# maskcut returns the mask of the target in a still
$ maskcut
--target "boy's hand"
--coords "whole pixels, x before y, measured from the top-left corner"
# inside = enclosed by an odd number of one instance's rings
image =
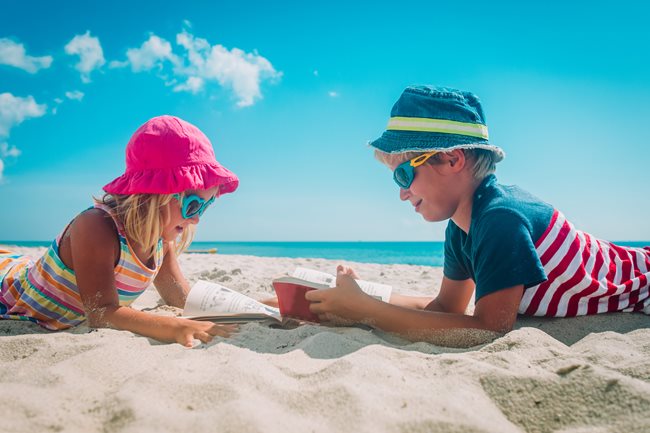
[[[353,268],[343,265],[338,265],[337,268],[337,275],[340,273],[347,275],[354,279],[360,279],[360,278]]]
[[[347,325],[361,321],[365,319],[363,311],[368,302],[372,302],[373,298],[361,291],[358,285],[350,275],[339,270],[337,273],[337,286],[329,289],[313,290],[309,291],[304,295],[307,300],[312,302],[310,306],[310,311],[318,315],[320,320],[325,322],[329,322],[340,325]]]
[[[192,347],[193,340],[197,339],[204,343],[209,343],[216,336],[227,338],[237,331],[237,325],[233,325],[215,324],[211,322],[207,322],[185,319],[178,319],[179,323],[175,333],[175,341],[180,344],[187,347]]]

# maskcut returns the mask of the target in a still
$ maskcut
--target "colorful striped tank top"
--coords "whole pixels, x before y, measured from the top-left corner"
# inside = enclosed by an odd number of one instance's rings
[[[596,238],[575,228],[559,211],[555,210],[550,223],[544,234],[535,243],[536,250],[548,279],[542,283],[525,290],[519,308],[519,313],[529,315],[563,317],[621,311],[626,312],[641,311],[650,315],[650,247],[642,248],[622,247]]]
[[[85,320],[85,313],[76,283],[75,273],[62,262],[59,255],[59,247],[62,236],[66,232],[67,226],[50,246],[44,255],[35,262],[29,257],[0,249],[0,319],[29,320],[51,330],[60,330],[78,325]],[[116,225],[120,243],[120,255],[118,264],[114,267],[115,285],[118,293],[120,305],[126,306],[132,303],[152,282],[163,260],[162,240],[159,241],[154,257],[155,268],[151,269],[142,263],[132,250],[120,224],[113,216],[109,208],[101,203],[93,206],[110,214]]]

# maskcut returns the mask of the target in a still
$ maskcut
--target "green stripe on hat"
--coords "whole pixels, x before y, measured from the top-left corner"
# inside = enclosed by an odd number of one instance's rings
[[[439,133],[454,134],[488,139],[488,127],[482,124],[469,123],[446,120],[439,119],[408,117],[391,117],[386,130],[401,131],[434,132]]]

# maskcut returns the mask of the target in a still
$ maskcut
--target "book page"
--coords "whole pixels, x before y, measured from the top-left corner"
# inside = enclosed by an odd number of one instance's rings
[[[330,287],[336,287],[336,276],[323,272],[305,268],[299,267],[294,270],[291,276],[313,282],[327,285]],[[362,291],[369,295],[380,299],[384,302],[389,302],[390,296],[392,292],[392,286],[363,280],[355,280],[358,284]]]
[[[355,280],[358,284],[362,291],[371,296],[378,298],[384,302],[389,302],[392,291],[392,286],[384,284],[366,281],[364,280]]]
[[[277,319],[281,319],[279,310],[261,303],[247,296],[216,283],[200,280],[192,287],[188,295],[183,313],[184,316],[199,316],[225,314],[250,313],[259,313],[266,314]]]
[[[323,272],[301,267],[297,267],[290,276],[312,282],[326,285],[330,287],[336,287],[336,276]]]

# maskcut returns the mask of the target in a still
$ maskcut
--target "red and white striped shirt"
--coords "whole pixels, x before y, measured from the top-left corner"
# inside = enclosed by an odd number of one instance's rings
[[[519,308],[519,314],[539,316],[567,317],[608,312],[624,312],[641,311],[650,315],[650,247],[642,248],[622,247],[596,238],[575,228],[559,211],[555,210],[548,228],[534,245],[547,276],[547,280],[525,290]]]

